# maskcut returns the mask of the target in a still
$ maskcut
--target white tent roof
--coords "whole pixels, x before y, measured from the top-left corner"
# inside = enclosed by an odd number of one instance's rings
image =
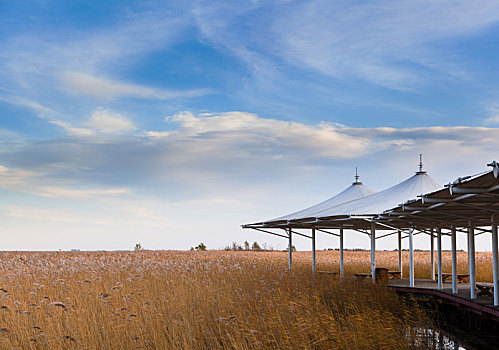
[[[388,209],[393,208],[412,199],[416,199],[418,195],[420,195],[442,189],[443,187],[424,171],[418,171],[415,175],[396,185],[387,189],[369,196],[342,204],[325,209],[316,213],[313,217],[328,217],[346,215],[374,215],[379,214]]]
[[[294,213],[271,220],[263,222],[245,225],[242,227],[249,228],[261,227],[266,228],[273,227],[277,228],[288,227],[303,227],[307,225],[312,225],[316,227],[331,227],[337,224],[341,224],[347,220],[349,226],[355,225],[360,226],[365,225],[365,219],[379,215],[387,210],[392,209],[411,200],[417,199],[418,196],[434,192],[442,189],[444,187],[422,170],[422,160],[419,165],[419,170],[413,176],[394,186],[377,193],[371,194],[374,191],[357,182],[353,184],[342,192],[331,198],[316,205]]]
[[[341,192],[330,198],[322,202],[302,210],[268,221],[273,221],[292,220],[306,218],[311,217],[315,217],[317,213],[332,207],[338,205],[374,194],[376,191],[368,187],[363,185],[362,182],[358,182],[358,175],[356,175],[356,181],[350,186]]]

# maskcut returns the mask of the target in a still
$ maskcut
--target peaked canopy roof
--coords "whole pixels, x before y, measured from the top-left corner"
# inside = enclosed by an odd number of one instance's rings
[[[353,201],[329,208],[317,213],[316,217],[329,217],[345,215],[363,215],[372,216],[381,213],[388,208],[392,208],[411,199],[416,199],[418,196],[441,189],[443,186],[436,181],[424,171],[418,171],[415,175],[394,186],[369,196]]]
[[[484,227],[490,226],[492,220],[497,223],[499,219],[499,163],[493,162],[487,165],[494,169],[485,173],[459,178],[444,188],[434,192],[422,195],[419,199],[407,202],[392,209],[388,209],[375,218],[376,222],[403,229],[410,227],[423,228],[439,227],[448,229],[452,226],[457,227],[467,227],[471,225],[483,232],[491,232]]]
[[[365,219],[372,218],[382,213],[389,208],[393,208],[412,199],[427,193],[437,191],[443,187],[422,169],[422,163],[419,169],[414,175],[402,182],[394,186],[377,193],[335,205],[333,204],[322,209],[313,211],[308,209],[276,219],[259,223],[243,225],[243,228],[284,228],[288,227],[303,228],[313,227],[332,228],[342,225],[346,227],[351,226],[358,228],[368,228],[370,224]],[[301,217],[297,216],[299,212]],[[320,206],[324,202],[317,205]]]
[[[355,180],[351,185],[341,192],[330,198],[324,201],[312,206],[296,212],[268,221],[269,222],[294,220],[317,216],[318,213],[327,209],[344,203],[362,198],[376,193],[376,191],[362,184],[359,180],[359,177],[356,173]]]

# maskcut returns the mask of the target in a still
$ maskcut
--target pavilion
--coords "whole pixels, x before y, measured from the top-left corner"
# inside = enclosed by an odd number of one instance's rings
[[[494,306],[499,306],[499,272],[497,223],[499,219],[499,164],[495,161],[487,165],[493,169],[476,175],[461,177],[445,186],[441,186],[424,171],[421,162],[415,175],[400,183],[383,191],[340,203],[331,202],[327,205],[310,207],[319,210],[304,210],[275,219],[241,226],[287,238],[289,246],[289,268],[292,268],[292,233],[312,239],[313,270],[315,273],[315,232],[319,231],[340,237],[340,274],[343,275],[343,235],[345,229],[366,233],[370,237],[371,253],[371,275],[374,276],[376,265],[375,240],[398,233],[399,271],[402,271],[401,246],[402,238],[409,239],[409,285],[414,288],[414,259],[413,236],[421,233],[430,235],[432,276],[434,279],[434,238],[436,233],[437,243],[437,271],[438,289],[442,289],[442,252],[441,235],[450,235],[452,255],[452,292],[457,294],[457,271],[456,232],[466,232],[468,239],[468,269],[470,277],[470,298],[475,299],[476,272],[475,267],[475,236],[490,232],[493,258]],[[311,229],[311,237],[295,230]],[[283,230],[285,234],[275,233],[274,229]],[[385,231],[382,235],[376,235],[377,231]]]

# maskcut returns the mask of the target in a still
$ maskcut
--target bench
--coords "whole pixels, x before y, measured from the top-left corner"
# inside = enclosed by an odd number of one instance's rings
[[[479,290],[477,296],[493,296],[494,287],[493,283],[476,283],[476,286]]]
[[[469,274],[457,274],[457,279],[459,283],[468,283],[469,281]],[[452,279],[452,273],[442,273],[442,281],[444,282],[448,279]],[[435,277],[437,281],[438,279],[438,275],[436,272]]]
[[[367,277],[371,277],[371,274],[369,273],[356,273],[355,275],[357,278],[357,280],[363,280]]]
[[[318,271],[318,274],[323,275],[328,275],[335,278],[336,277],[339,275],[339,272],[329,271]]]
[[[401,272],[399,271],[389,271],[388,270],[389,276],[390,274],[393,279],[400,279],[401,277]]]

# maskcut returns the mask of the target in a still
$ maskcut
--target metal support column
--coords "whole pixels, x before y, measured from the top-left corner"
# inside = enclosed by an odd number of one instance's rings
[[[410,228],[409,231],[409,277],[410,287],[414,287],[414,260],[413,241],[413,228]]]
[[[292,232],[291,227],[288,232],[289,241],[288,245],[289,255],[289,271],[292,271]]]
[[[498,277],[499,279],[498,252],[498,230],[494,215],[491,216],[492,236],[492,245],[493,267],[493,272],[494,294],[494,306],[499,306],[499,284]]]
[[[376,266],[375,259],[375,224],[372,220],[371,225],[371,273],[372,283],[375,283],[375,270]]]
[[[438,285],[438,289],[441,290],[442,288],[442,250],[441,231],[441,227],[437,228],[437,270],[438,278],[437,276]]]
[[[402,266],[402,235],[400,230],[398,230],[398,271],[400,271],[401,277],[401,278],[403,277]]]
[[[457,281],[457,262],[456,241],[456,230],[455,226],[451,226],[451,238],[452,260],[452,293],[455,293],[454,294],[458,292]]]
[[[468,270],[470,286],[470,298],[475,300],[476,296],[476,282],[475,259],[475,246],[474,229],[472,225],[471,221],[469,221],[468,226]]]
[[[430,237],[430,245],[431,259],[430,257],[431,265],[431,270],[430,268],[431,274],[431,280],[435,281],[435,270],[434,251],[434,230],[435,229],[431,228]]]
[[[312,228],[312,266],[313,274],[317,273],[316,272],[316,235],[315,228]]]
[[[341,223],[340,228],[340,238],[339,236],[340,244],[340,276],[343,276],[344,274],[344,245],[343,236],[344,238],[343,231],[343,226]]]

